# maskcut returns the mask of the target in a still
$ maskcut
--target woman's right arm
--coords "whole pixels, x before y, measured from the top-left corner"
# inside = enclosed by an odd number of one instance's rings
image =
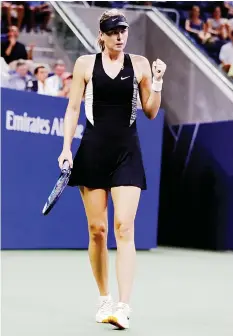
[[[74,67],[73,73],[73,77],[70,92],[69,100],[64,119],[64,136],[63,149],[61,154],[58,159],[60,168],[62,167],[64,160],[68,160],[72,169],[73,163],[71,149],[72,142],[76,129],[79,117],[80,111],[80,106],[82,98],[84,93],[85,87],[85,71],[86,67],[85,56],[80,56],[77,60]]]

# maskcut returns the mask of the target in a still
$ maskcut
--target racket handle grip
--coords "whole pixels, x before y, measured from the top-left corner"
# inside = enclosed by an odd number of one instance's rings
[[[63,162],[62,171],[61,169],[62,173],[68,172],[67,171],[69,170],[70,166],[69,167],[69,162],[70,161],[66,160]]]

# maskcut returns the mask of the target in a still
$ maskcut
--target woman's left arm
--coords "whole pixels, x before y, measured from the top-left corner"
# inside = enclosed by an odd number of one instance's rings
[[[142,74],[142,78],[139,84],[139,90],[142,108],[146,116],[150,119],[154,119],[156,116],[159,110],[161,102],[161,94],[163,82],[163,76],[166,70],[166,64],[159,59],[153,62],[152,67],[152,73],[151,72],[151,68],[148,60],[144,57],[140,56],[140,66]],[[152,78],[152,74],[153,72],[153,81]]]

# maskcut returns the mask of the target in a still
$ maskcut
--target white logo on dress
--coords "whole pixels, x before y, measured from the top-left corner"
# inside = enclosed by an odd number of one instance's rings
[[[116,18],[114,19],[112,19],[112,21],[116,21],[118,19]]]
[[[124,80],[130,77],[131,76],[126,76],[128,77],[121,77],[121,80]]]

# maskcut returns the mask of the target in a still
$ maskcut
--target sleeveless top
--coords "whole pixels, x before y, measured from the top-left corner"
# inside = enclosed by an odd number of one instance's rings
[[[85,109],[87,121],[86,128],[93,128],[97,130],[115,132],[120,132],[127,129],[136,129],[137,102],[138,90],[138,84],[134,72],[130,56],[127,54],[124,55],[124,61],[123,66],[117,76],[113,79],[106,74],[103,67],[102,58],[102,54],[98,53],[96,56],[92,77],[86,86],[85,97]]]
[[[193,30],[194,29],[201,31],[202,29],[203,24],[202,20],[199,24],[195,23],[193,23],[190,19],[190,26]]]

